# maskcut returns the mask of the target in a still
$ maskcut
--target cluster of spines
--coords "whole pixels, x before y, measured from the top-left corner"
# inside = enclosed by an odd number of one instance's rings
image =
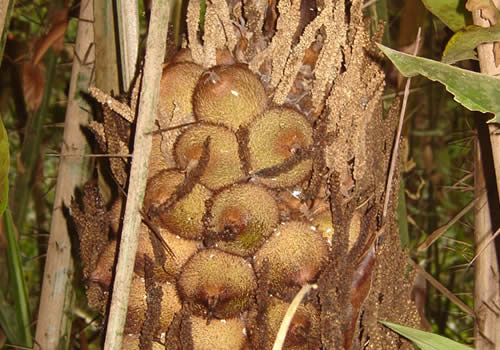
[[[282,316],[283,307],[300,286],[317,278],[328,256],[328,243],[309,223],[298,220],[283,221],[279,191],[300,187],[311,173],[313,136],[312,125],[302,114],[292,108],[271,106],[267,99],[266,90],[257,76],[242,64],[221,65],[205,70],[183,58],[165,68],[162,82],[159,118],[169,120],[174,112],[193,113],[197,123],[185,129],[177,138],[171,151],[177,168],[166,169],[157,158],[159,152],[152,153],[151,166],[158,170],[149,178],[144,203],[144,211],[150,218],[162,240],[171,248],[175,258],[168,256],[154,270],[156,281],[165,286],[164,295],[169,295],[162,312],[170,316],[161,318],[161,332],[165,333],[174,314],[182,308],[187,308],[193,349],[224,348],[223,344],[234,344],[233,349],[248,349],[251,343],[246,331],[252,310],[257,310],[255,294],[259,284],[265,283],[273,295],[280,298],[267,308],[261,318],[273,334]],[[132,287],[126,332],[137,333],[144,321],[146,295],[142,280],[145,259],[158,260],[155,251],[159,242],[148,226],[142,225],[135,270],[138,275]],[[316,335],[319,321],[314,306],[305,307],[296,320],[297,325],[287,338],[291,348],[304,349],[304,337]],[[112,280],[105,268],[93,277],[105,286]],[[113,255],[117,244],[112,242],[100,259]],[[217,334],[216,338],[200,342],[199,334]],[[271,348],[270,337],[263,348]]]

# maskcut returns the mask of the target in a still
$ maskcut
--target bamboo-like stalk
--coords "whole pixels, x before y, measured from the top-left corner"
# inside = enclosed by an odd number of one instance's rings
[[[479,59],[480,69],[483,74],[494,76],[500,76],[500,65],[497,67],[495,63],[495,58],[493,50],[493,43],[487,43],[479,46],[477,50]],[[494,166],[497,175],[496,180],[499,196],[500,194],[500,128],[498,124],[491,123],[493,124],[489,124],[490,140],[491,141]],[[491,25],[489,21],[481,17],[480,11],[478,10],[472,13],[474,24],[484,27],[490,27]],[[498,10],[500,7],[500,0],[494,0],[493,2]]]
[[[474,265],[475,274],[474,285],[474,310],[478,317],[475,323],[474,335],[475,341],[475,349],[480,350],[492,350],[500,348],[500,318],[498,307],[500,303],[499,265],[498,254],[495,245],[489,239],[495,230],[491,214],[493,209],[496,213],[499,208],[492,208],[486,189],[485,171],[491,171],[485,168],[484,157],[479,146],[479,133],[478,139],[476,143],[475,166],[475,188],[477,203],[475,207],[475,228],[474,237],[476,253],[481,252]],[[478,53],[481,73],[489,75],[500,75],[500,66],[496,68],[492,42],[478,46]],[[488,127],[496,179],[497,188],[500,194],[500,137],[498,124],[490,124]],[[477,10],[472,13],[474,24],[484,27],[488,27],[492,24],[481,16],[481,11]],[[500,9],[500,0],[494,0],[495,6]]]
[[[115,31],[115,20],[112,3],[108,1],[94,1],[94,30],[96,55],[95,70],[95,86],[101,90],[109,94],[119,92],[119,85],[118,68],[116,44]]]
[[[104,350],[119,350],[121,346],[130,289],[137,247],[138,235],[141,222],[140,209],[143,201],[146,185],[152,140],[151,132],[157,111],[162,64],[165,52],[169,13],[169,2],[164,0],[153,0],[147,44],[142,87],[140,95],[133,153],[123,227],[111,303]]]
[[[121,69],[120,69],[122,89],[124,91],[128,91],[132,80],[135,74],[138,54],[139,40],[139,26],[138,1],[123,0],[117,0],[116,3],[119,41]]]
[[[0,45],[0,66],[3,59],[3,54],[5,47],[7,39],[8,31],[12,10],[15,4],[15,0],[0,0],[0,28],[1,32]]]
[[[475,150],[475,188],[476,202],[474,214],[474,233],[475,249],[476,253],[481,252],[474,264],[474,311],[477,316],[474,329],[475,347],[476,350],[496,350],[500,344],[498,337],[500,337],[500,330],[498,329],[500,322],[500,318],[495,308],[498,308],[500,296],[498,291],[499,285],[499,274],[495,245],[491,243],[489,239],[493,230],[487,191],[484,190],[486,186],[485,175],[483,166],[484,156],[481,151],[479,140],[477,140]]]
[[[52,216],[50,237],[48,246],[36,332],[36,349],[65,349],[69,345],[72,320],[71,315],[73,296],[72,282],[74,269],[71,254],[71,242],[65,217],[63,213],[63,207],[69,204],[75,190],[87,177],[87,166],[89,157],[65,157],[65,153],[78,154],[85,154],[86,140],[81,127],[88,124],[89,114],[85,111],[90,109],[81,93],[87,91],[92,71],[92,64],[81,61],[75,57],[73,64],[72,73],[65,120],[64,133]],[[86,21],[79,21],[75,51],[76,55],[81,58],[86,57],[88,62],[94,62],[93,50],[87,53],[93,42],[93,7],[92,0],[83,0],[80,6],[80,17]]]

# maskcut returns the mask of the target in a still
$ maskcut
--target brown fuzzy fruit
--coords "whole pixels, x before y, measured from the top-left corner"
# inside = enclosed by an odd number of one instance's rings
[[[125,334],[123,337],[122,343],[121,350],[136,350],[140,349],[140,336],[137,334]],[[152,350],[163,350],[166,348],[163,344],[153,341],[152,348]]]
[[[243,256],[248,256],[254,253],[271,233],[273,229],[279,222],[279,213],[277,204],[274,198],[264,186],[253,184],[236,184],[215,195],[212,201],[211,209],[209,214],[210,228],[215,231],[216,245],[219,249],[235,254]]]
[[[216,65],[227,65],[234,64],[235,60],[231,54],[228,50],[222,50],[218,49],[216,52]],[[192,53],[190,49],[186,48],[182,48],[171,60],[170,63],[189,62],[193,62]]]
[[[218,320],[212,320],[207,324],[207,320],[201,317],[191,316],[189,320],[191,330],[192,350],[240,350],[247,349],[248,342],[245,325],[239,318],[235,318]]]
[[[166,155],[162,149],[163,135],[159,134],[154,134],[152,138],[152,146],[150,158],[150,162],[148,170],[148,178],[152,177],[161,171],[167,169],[167,162]]]
[[[148,181],[144,203],[146,211],[155,213],[156,217],[153,217],[162,227],[168,229],[171,233],[187,239],[200,239],[203,231],[203,225],[202,221],[205,210],[205,201],[210,197],[211,193],[208,189],[199,184],[194,185],[190,192],[181,196],[180,200],[169,209],[164,212],[158,210],[171,196],[176,190],[178,185],[183,182],[184,178],[183,174],[176,170],[164,170],[159,173]]]
[[[249,307],[252,295],[257,286],[254,272],[252,266],[243,258],[214,249],[206,249],[198,252],[183,266],[182,271],[178,279],[177,286],[179,293],[184,301],[188,301],[192,304],[194,312],[199,315],[211,317],[212,315],[221,318],[234,317]]]
[[[147,306],[147,297],[144,279],[139,277],[133,277],[130,289],[128,308],[124,331],[127,333],[140,333],[143,324],[146,318]],[[174,316],[181,308],[181,303],[178,297],[174,284],[170,283],[163,283],[162,288],[163,294],[161,304],[160,322],[159,333],[155,335],[160,337],[161,333],[166,332]]]
[[[245,66],[241,65],[223,65],[214,67],[207,71],[201,76],[194,93],[193,98],[193,108],[195,116],[198,120],[225,125],[229,128],[235,131],[241,126],[246,125],[258,115],[263,112],[267,105],[267,96],[265,90],[258,77]]]
[[[199,241],[183,239],[178,235],[171,234],[167,229],[160,228],[159,233],[175,256],[175,258],[165,252],[165,261],[163,265],[155,265],[155,279],[160,282],[170,281],[174,281],[179,273],[182,266],[198,249]],[[135,266],[134,271],[140,276],[144,276],[145,257],[155,261],[155,256],[151,238],[152,233],[143,223],[140,233],[138,243]],[[160,240],[153,240],[159,249],[163,249]]]
[[[273,108],[266,111],[256,120],[249,125],[248,145],[251,171],[258,176],[260,176],[261,181],[272,187],[291,187],[305,180],[310,173],[312,168],[312,160],[309,158],[298,160],[296,164],[285,167],[285,162],[290,160],[297,152],[303,152],[313,144],[313,133],[312,126],[304,116],[293,109],[287,108]],[[261,170],[281,166],[283,169],[276,169],[275,175],[267,176],[258,175]]]
[[[109,291],[113,275],[114,268],[116,259],[116,253],[117,241],[112,239],[105,247],[101,253],[97,261],[96,268],[90,273],[89,280],[90,282],[94,282],[98,284],[103,291]]]
[[[163,70],[160,86],[159,105],[159,120],[162,127],[167,126],[173,115],[174,108],[178,108],[179,112],[188,115],[193,112],[192,105],[192,98],[195,86],[204,69],[196,64],[189,62],[184,62],[180,63],[170,64]]]
[[[121,231],[122,221],[123,205],[124,203],[123,198],[124,197],[120,196],[114,200],[108,212],[109,221],[110,225],[111,232],[110,232],[113,237],[117,237]]]
[[[320,337],[320,316],[318,311],[310,304],[301,304],[298,308],[293,317],[286,336],[283,349],[292,350],[297,350],[318,349]],[[281,324],[290,304],[275,298],[271,298],[269,304],[264,313],[264,324],[265,334],[264,349],[272,349],[274,343]]]
[[[210,189],[215,190],[232,183],[238,180],[244,175],[241,169],[241,163],[239,157],[237,140],[235,135],[226,128],[218,126],[203,124],[199,124],[188,129],[180,135],[176,142],[174,151],[177,164],[183,169],[191,169],[196,166],[203,152],[203,148],[207,137],[210,137],[209,150],[209,160],[201,178],[200,182]]]
[[[328,256],[329,249],[326,240],[317,232],[312,229],[311,225],[298,221],[290,221],[280,225],[269,239],[263,245],[257,252],[254,258],[255,266],[257,272],[262,272],[265,265],[269,269],[267,275],[270,285],[270,291],[275,294],[281,295],[284,290],[286,293],[286,287],[301,286],[306,283],[314,281],[320,271]]]

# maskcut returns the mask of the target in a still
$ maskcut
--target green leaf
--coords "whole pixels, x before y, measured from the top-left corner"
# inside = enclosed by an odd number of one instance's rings
[[[2,329],[7,337],[9,343],[14,344],[22,344],[22,336],[18,330],[19,328],[17,320],[14,306],[9,303],[6,297],[0,288],[0,325]]]
[[[471,14],[465,8],[465,0],[421,0],[425,6],[431,13],[437,17],[447,26],[452,30],[456,32],[461,29],[466,27],[467,23],[472,23]]]
[[[422,350],[472,350],[472,348],[456,342],[445,337],[435,334],[408,327],[403,326],[385,321],[379,321],[384,325],[401,335],[410,340]]]
[[[471,25],[454,34],[447,44],[443,54],[441,63],[452,64],[459,61],[469,59],[477,59],[475,48],[482,43],[496,41],[500,41],[500,25],[493,26],[488,28]]]
[[[0,120],[0,216],[4,214],[8,201],[8,193],[9,189],[8,174],[10,161],[8,140],[7,133],[2,121]]]
[[[425,58],[417,57],[405,54],[391,49],[380,44],[376,44],[394,64],[403,75],[410,77],[420,74],[433,81],[437,81],[443,84],[449,92],[453,94],[455,100],[471,111],[479,111],[485,113],[492,113],[496,116],[487,122],[493,122],[500,123],[500,78],[490,76],[462,69]]]
[[[14,294],[16,319],[18,338],[20,338],[21,343],[15,345],[18,345],[30,348],[33,346],[33,342],[32,338],[30,313],[28,307],[28,294],[23,272],[19,249],[17,242],[12,216],[9,209],[6,209],[3,216],[4,222],[4,228],[7,241],[7,255],[9,271],[9,276],[11,291]]]

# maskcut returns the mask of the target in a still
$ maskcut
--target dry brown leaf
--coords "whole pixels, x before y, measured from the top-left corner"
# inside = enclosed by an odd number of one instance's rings
[[[495,25],[498,21],[497,12],[495,5],[492,0],[468,0],[466,4],[466,9],[472,12],[477,10],[481,10],[481,17],[489,21],[491,25]]]
[[[36,110],[40,105],[42,100],[45,83],[45,67],[41,64],[36,65],[30,62],[24,62],[22,69],[22,80],[23,92],[25,100],[30,110]]]
[[[495,42],[494,45],[494,50],[495,62],[495,66],[497,66],[497,68],[500,64],[500,42]]]
[[[43,36],[37,41],[33,55],[33,64],[37,65],[51,46],[57,54],[63,49],[64,39],[66,31],[68,24],[68,8],[65,8],[58,11],[54,14],[52,23],[51,28],[47,34]]]

